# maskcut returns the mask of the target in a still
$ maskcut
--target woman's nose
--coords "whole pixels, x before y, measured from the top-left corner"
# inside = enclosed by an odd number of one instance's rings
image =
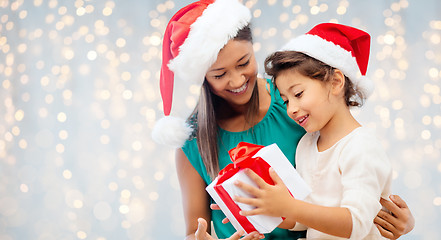
[[[234,88],[238,88],[242,86],[245,83],[246,79],[245,75],[238,71],[236,71],[231,75],[230,82],[230,86]]]

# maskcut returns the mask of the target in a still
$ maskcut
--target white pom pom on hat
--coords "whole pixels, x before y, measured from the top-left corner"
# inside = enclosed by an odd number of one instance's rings
[[[373,83],[366,75],[370,51],[370,42],[371,38],[369,34],[359,29],[342,24],[330,23],[322,23],[317,25],[305,34],[298,36],[287,43],[280,51],[296,51],[304,53],[333,67],[340,69],[353,83],[355,88],[361,92],[366,99],[372,94],[374,87]]]
[[[158,143],[162,144],[166,144],[172,147],[177,148],[182,146],[185,141],[192,132],[193,130],[190,125],[186,123],[185,119],[171,116],[165,116],[157,122],[155,127],[152,132],[153,139]]]
[[[168,145],[175,148],[181,147],[189,137],[193,130],[186,122],[193,110],[185,108],[177,108],[173,106],[172,101],[184,101],[183,96],[191,85],[202,86],[207,71],[216,60],[219,52],[227,43],[231,39],[235,37],[239,30],[249,24],[251,17],[250,10],[237,0],[201,0],[192,3],[182,8],[172,17],[167,26],[164,34],[162,50],[162,62],[160,80],[160,88],[163,105],[164,117],[158,120],[152,131],[152,138],[158,143]]]

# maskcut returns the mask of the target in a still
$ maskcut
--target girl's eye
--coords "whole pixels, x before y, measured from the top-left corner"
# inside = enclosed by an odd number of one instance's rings
[[[244,67],[248,65],[250,61],[249,59],[244,63],[239,65],[239,67]]]
[[[302,90],[301,92],[300,92],[296,94],[295,93],[295,97],[299,98],[300,97],[302,96],[303,92]]]
[[[223,77],[226,73],[225,71],[223,74],[219,75],[215,75],[214,77],[215,79],[219,79]]]
[[[284,100],[283,103],[285,105],[287,105],[289,101],[290,100]]]

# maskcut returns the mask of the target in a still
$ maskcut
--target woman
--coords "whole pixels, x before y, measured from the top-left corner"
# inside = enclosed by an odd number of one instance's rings
[[[257,66],[252,46],[252,39],[249,24],[251,17],[250,11],[236,0],[202,0],[186,6],[177,12],[170,21],[164,34],[163,53],[163,60],[161,72],[161,92],[166,117],[158,121],[153,131],[153,136],[155,140],[178,148],[176,155],[176,164],[181,188],[186,226],[186,239],[212,239],[207,233],[211,229],[207,222],[213,221],[215,233],[220,238],[239,239],[241,234],[236,232],[231,225],[221,223],[225,217],[221,211],[210,209],[210,198],[204,188],[215,178],[219,171],[231,162],[227,152],[241,141],[262,145],[277,144],[294,165],[295,146],[305,131],[288,117],[283,102],[271,82],[257,78]],[[379,213],[377,223],[383,227],[382,235],[386,237],[398,237],[413,227],[413,218],[408,208],[398,201],[398,206],[390,202],[386,207],[393,212],[393,216],[384,211]],[[173,97],[182,99],[190,85],[202,86],[199,101],[193,112],[172,105]],[[292,224],[283,223],[270,234],[265,235],[266,239],[295,239],[305,236],[303,232],[288,231],[281,228]],[[242,239],[258,239],[260,235],[252,233]]]

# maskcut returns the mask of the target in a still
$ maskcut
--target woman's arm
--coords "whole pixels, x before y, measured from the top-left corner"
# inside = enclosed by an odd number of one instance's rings
[[[177,173],[180,185],[186,226],[186,240],[215,240],[210,234],[210,228],[211,216],[209,195],[205,190],[206,184],[199,174],[191,164],[181,148],[176,151],[176,163]],[[249,234],[241,239],[243,232],[237,231],[227,240],[257,240],[262,238],[264,236],[254,232]]]
[[[380,202],[388,211],[382,210],[381,209],[374,221],[382,236],[391,239],[395,240],[411,231],[414,227],[415,221],[413,216],[405,201],[401,199],[398,195],[390,195],[391,202],[385,199],[381,199]]]
[[[202,218],[209,222],[211,221],[211,216],[209,206],[209,197],[205,190],[206,184],[199,174],[191,164],[181,148],[176,151],[176,165],[177,173],[180,185],[184,215],[186,226],[186,235],[188,240],[192,239],[196,239],[194,235],[198,228],[198,218]],[[210,231],[210,224],[206,228],[208,233]]]

